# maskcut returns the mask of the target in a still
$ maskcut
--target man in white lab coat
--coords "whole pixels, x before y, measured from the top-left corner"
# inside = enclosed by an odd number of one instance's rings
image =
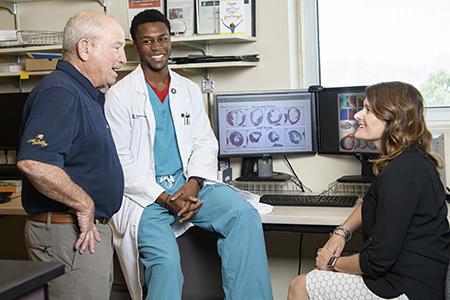
[[[165,16],[156,10],[146,10],[137,15],[133,20],[130,31],[140,59],[140,66],[109,90],[106,96],[105,112],[111,128],[125,176],[125,188],[123,206],[113,218],[115,245],[133,299],[142,298],[140,282],[144,281],[148,288],[147,299],[181,299],[183,276],[181,270],[179,252],[175,238],[193,224],[218,234],[218,249],[222,262],[223,289],[226,299],[264,300],[273,298],[261,222],[258,212],[233,189],[225,184],[216,182],[217,158],[217,143],[204,108],[201,92],[195,83],[169,70],[168,60],[171,53],[170,24]],[[144,279],[138,271],[139,266],[143,266]]]

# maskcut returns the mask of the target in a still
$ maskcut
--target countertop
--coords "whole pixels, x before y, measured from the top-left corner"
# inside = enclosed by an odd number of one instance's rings
[[[45,285],[49,281],[59,276],[64,274],[64,264],[57,262],[40,262],[17,260],[0,260],[0,299],[5,300],[10,299],[14,299],[27,294]]]

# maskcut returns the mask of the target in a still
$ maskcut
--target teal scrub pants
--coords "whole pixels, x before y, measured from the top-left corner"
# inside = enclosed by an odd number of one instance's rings
[[[242,300],[266,300],[273,299],[270,278],[261,221],[258,212],[248,202],[243,199],[231,188],[224,184],[206,185],[199,193],[198,197],[203,200],[203,204],[191,220],[193,224],[206,230],[216,232],[219,236],[217,248],[222,262],[222,276],[225,299]],[[138,233],[138,245],[140,256],[140,260],[145,269],[144,273],[148,291],[146,299],[157,300],[177,300],[181,298],[183,279],[180,262],[180,255],[172,225],[176,221],[176,217],[166,209],[155,203],[145,208],[139,224]],[[176,181],[172,187],[164,187],[168,193],[172,194],[181,186]],[[184,183],[184,177],[180,176],[177,181]]]

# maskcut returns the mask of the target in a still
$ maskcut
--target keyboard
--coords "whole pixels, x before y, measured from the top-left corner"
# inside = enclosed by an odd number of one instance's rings
[[[355,203],[359,196],[337,195],[293,195],[271,194],[267,194],[260,197],[260,202],[276,206],[307,206],[330,207],[353,207]]]

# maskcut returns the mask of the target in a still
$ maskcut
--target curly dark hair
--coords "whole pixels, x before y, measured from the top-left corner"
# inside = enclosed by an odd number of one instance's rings
[[[437,169],[440,165],[438,158],[434,156],[431,151],[432,135],[426,125],[424,114],[424,101],[422,96],[418,90],[413,86],[409,84],[401,82],[383,82],[367,87],[365,92],[372,111],[377,118],[386,122],[386,127],[382,137],[381,154],[379,158],[374,160],[373,168],[374,174],[378,174],[391,160],[400,154],[407,148],[415,145],[426,155],[431,159]]]
[[[134,42],[135,40],[136,42],[136,34],[138,26],[144,23],[151,22],[161,22],[165,24],[167,28],[169,33],[170,33],[171,28],[170,27],[170,23],[166,16],[159,11],[155,9],[149,9],[141,12],[134,17],[131,24],[130,31],[131,36]]]

